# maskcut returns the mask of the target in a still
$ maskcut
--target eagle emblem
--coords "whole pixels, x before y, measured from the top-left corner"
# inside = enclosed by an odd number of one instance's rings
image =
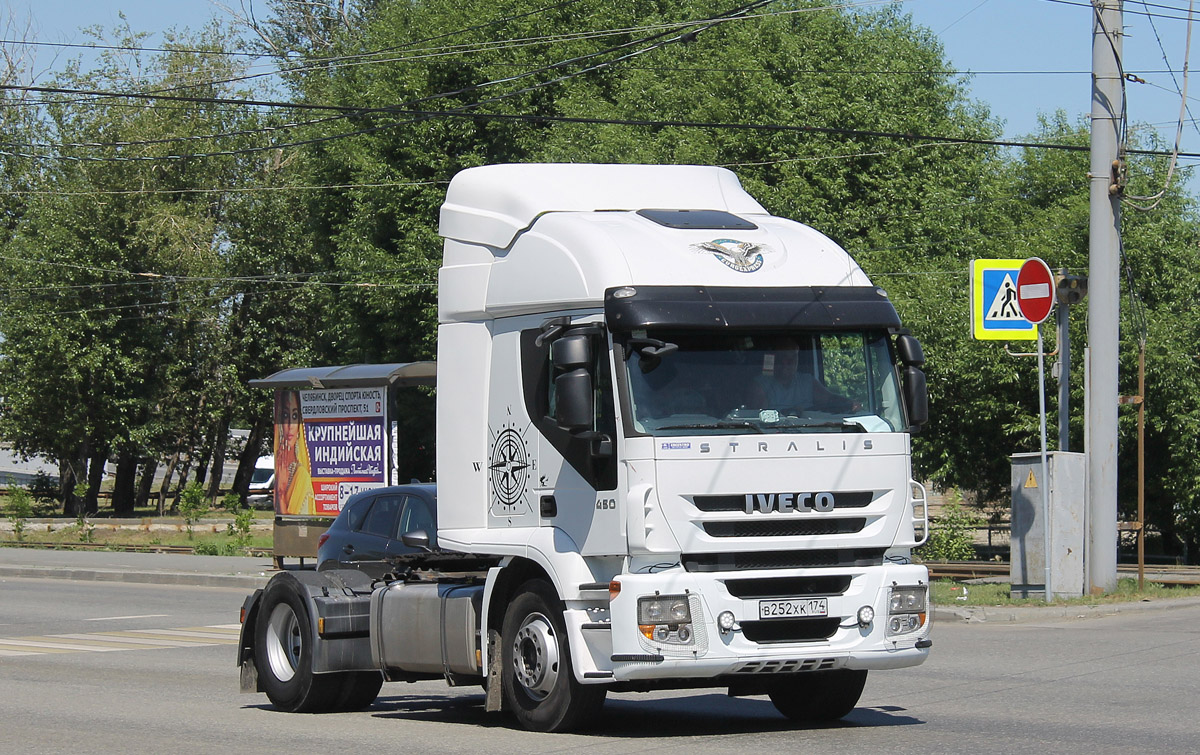
[[[767,250],[764,245],[730,239],[717,239],[709,242],[703,242],[691,245],[692,249],[703,254],[710,254],[733,270],[744,273],[749,273],[759,270],[764,264],[763,252]]]

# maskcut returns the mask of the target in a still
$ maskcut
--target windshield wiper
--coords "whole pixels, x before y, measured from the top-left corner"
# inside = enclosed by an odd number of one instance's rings
[[[867,428],[859,422],[854,420],[848,419],[833,421],[828,420],[815,422],[807,422],[798,419],[794,419],[787,422],[786,426],[792,427],[817,428],[838,428],[860,432],[869,432]],[[785,423],[780,422],[781,426]]]
[[[746,421],[722,421],[702,423],[695,423],[672,425],[654,428],[656,430],[706,429],[751,429],[758,433],[765,433],[762,427],[748,420]]]

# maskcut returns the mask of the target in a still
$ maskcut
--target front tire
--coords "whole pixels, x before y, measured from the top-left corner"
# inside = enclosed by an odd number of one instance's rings
[[[773,704],[780,713],[791,720],[806,722],[827,722],[841,719],[854,709],[864,688],[867,675],[867,670],[839,670],[802,673],[778,681],[768,693]]]
[[[294,579],[283,577],[271,580],[264,591],[255,629],[255,660],[261,684],[271,702],[285,712],[324,712],[334,710],[341,696],[344,681],[341,674],[314,674],[312,670],[313,630],[308,611],[307,589]]]
[[[602,706],[607,689],[599,685],[582,685],[575,678],[571,662],[561,603],[550,584],[543,580],[531,580],[519,588],[505,615],[502,629],[503,695],[506,708],[511,711],[521,726],[532,731],[557,732],[573,729]]]

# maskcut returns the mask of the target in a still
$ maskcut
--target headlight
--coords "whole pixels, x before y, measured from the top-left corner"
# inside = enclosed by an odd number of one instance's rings
[[[925,612],[926,596],[926,587],[894,587],[891,592],[889,614],[915,613]]]
[[[687,595],[656,595],[639,598],[638,605],[638,619],[639,629],[645,638],[664,644],[679,645],[692,645],[694,632],[692,627],[689,599]]]
[[[639,624],[658,623],[690,623],[691,619],[689,602],[687,595],[663,595],[640,598],[638,606]]]
[[[891,587],[889,599],[889,615],[887,625],[887,635],[899,635],[917,631],[926,623],[927,587],[922,585],[915,587]]]

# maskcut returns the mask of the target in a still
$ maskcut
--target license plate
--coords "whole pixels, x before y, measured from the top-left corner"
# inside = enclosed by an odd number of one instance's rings
[[[771,600],[759,600],[759,619],[777,619],[819,617],[828,616],[828,600],[824,598],[815,598],[811,599]]]

